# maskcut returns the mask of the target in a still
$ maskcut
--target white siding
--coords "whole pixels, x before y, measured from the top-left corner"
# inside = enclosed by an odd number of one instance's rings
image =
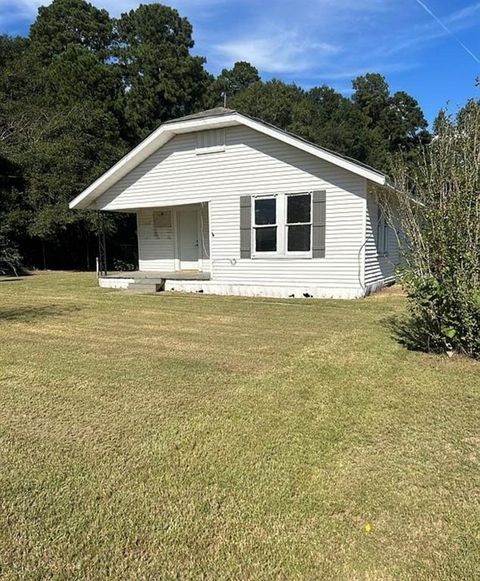
[[[174,236],[174,217],[172,214],[170,227],[154,228],[154,213],[158,209],[142,209],[137,214],[137,229],[139,248],[139,269],[147,271],[172,271],[175,269]]]
[[[269,285],[282,287],[291,285],[332,289],[331,294],[335,295],[335,289],[342,289],[341,295],[359,296],[363,287],[365,219],[366,209],[366,180],[347,171],[286,144],[245,127],[231,127],[226,129],[226,148],[224,152],[196,156],[196,134],[186,134],[175,137],[111,188],[97,200],[97,207],[105,210],[162,207],[206,201],[210,202],[212,273],[212,279],[225,284]],[[239,200],[241,195],[300,192],[326,189],[326,257],[322,259],[296,258],[274,258],[240,259]],[[157,260],[158,242],[140,240],[141,269],[163,270],[166,257],[162,254]]]
[[[386,255],[379,255],[377,251],[377,243],[376,239],[377,235],[378,203],[374,194],[369,191],[367,199],[366,233],[365,256],[365,284],[367,292],[380,288],[386,283],[392,282],[395,278],[395,270],[400,260],[400,254],[395,231],[389,226],[387,230],[387,251]]]

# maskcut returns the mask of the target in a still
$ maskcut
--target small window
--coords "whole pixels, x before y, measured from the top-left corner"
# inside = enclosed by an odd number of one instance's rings
[[[387,255],[388,247],[388,225],[385,216],[384,212],[380,206],[378,206],[377,219],[377,234],[376,238],[377,254],[382,255]]]
[[[277,202],[276,198],[257,198],[254,202],[254,226],[255,252],[277,252]]]
[[[225,128],[216,129],[197,132],[196,154],[201,154],[225,151]]]
[[[291,195],[287,196],[287,219],[286,223],[287,233],[287,252],[309,252],[311,248],[311,194],[302,194],[300,195]]]

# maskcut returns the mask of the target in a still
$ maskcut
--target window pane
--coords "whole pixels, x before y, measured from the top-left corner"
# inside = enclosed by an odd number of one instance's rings
[[[277,244],[277,231],[276,227],[268,227],[264,228],[258,228],[255,230],[256,240],[256,252],[275,252]]]
[[[276,198],[270,198],[268,199],[255,199],[255,222],[257,225],[276,224]]]
[[[304,195],[288,196],[287,219],[287,223],[291,223],[310,222],[311,206],[311,194],[306,194]]]
[[[310,237],[311,225],[306,225],[304,226],[288,226],[288,251],[310,251]]]

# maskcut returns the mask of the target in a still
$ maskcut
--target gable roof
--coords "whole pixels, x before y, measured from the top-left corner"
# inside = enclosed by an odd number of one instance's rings
[[[297,148],[380,185],[387,185],[388,179],[386,175],[367,165],[312,143],[300,137],[260,120],[234,110],[222,107],[215,108],[165,122],[128,153],[70,202],[69,207],[79,209],[89,207],[93,201],[176,135],[203,130],[243,125]]]

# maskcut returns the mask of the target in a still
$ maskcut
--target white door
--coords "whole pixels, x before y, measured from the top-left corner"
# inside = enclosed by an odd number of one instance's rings
[[[177,212],[177,219],[178,235],[177,240],[179,256],[179,265],[181,270],[197,270],[199,267],[199,247],[198,224],[198,215],[196,210],[185,210]]]

